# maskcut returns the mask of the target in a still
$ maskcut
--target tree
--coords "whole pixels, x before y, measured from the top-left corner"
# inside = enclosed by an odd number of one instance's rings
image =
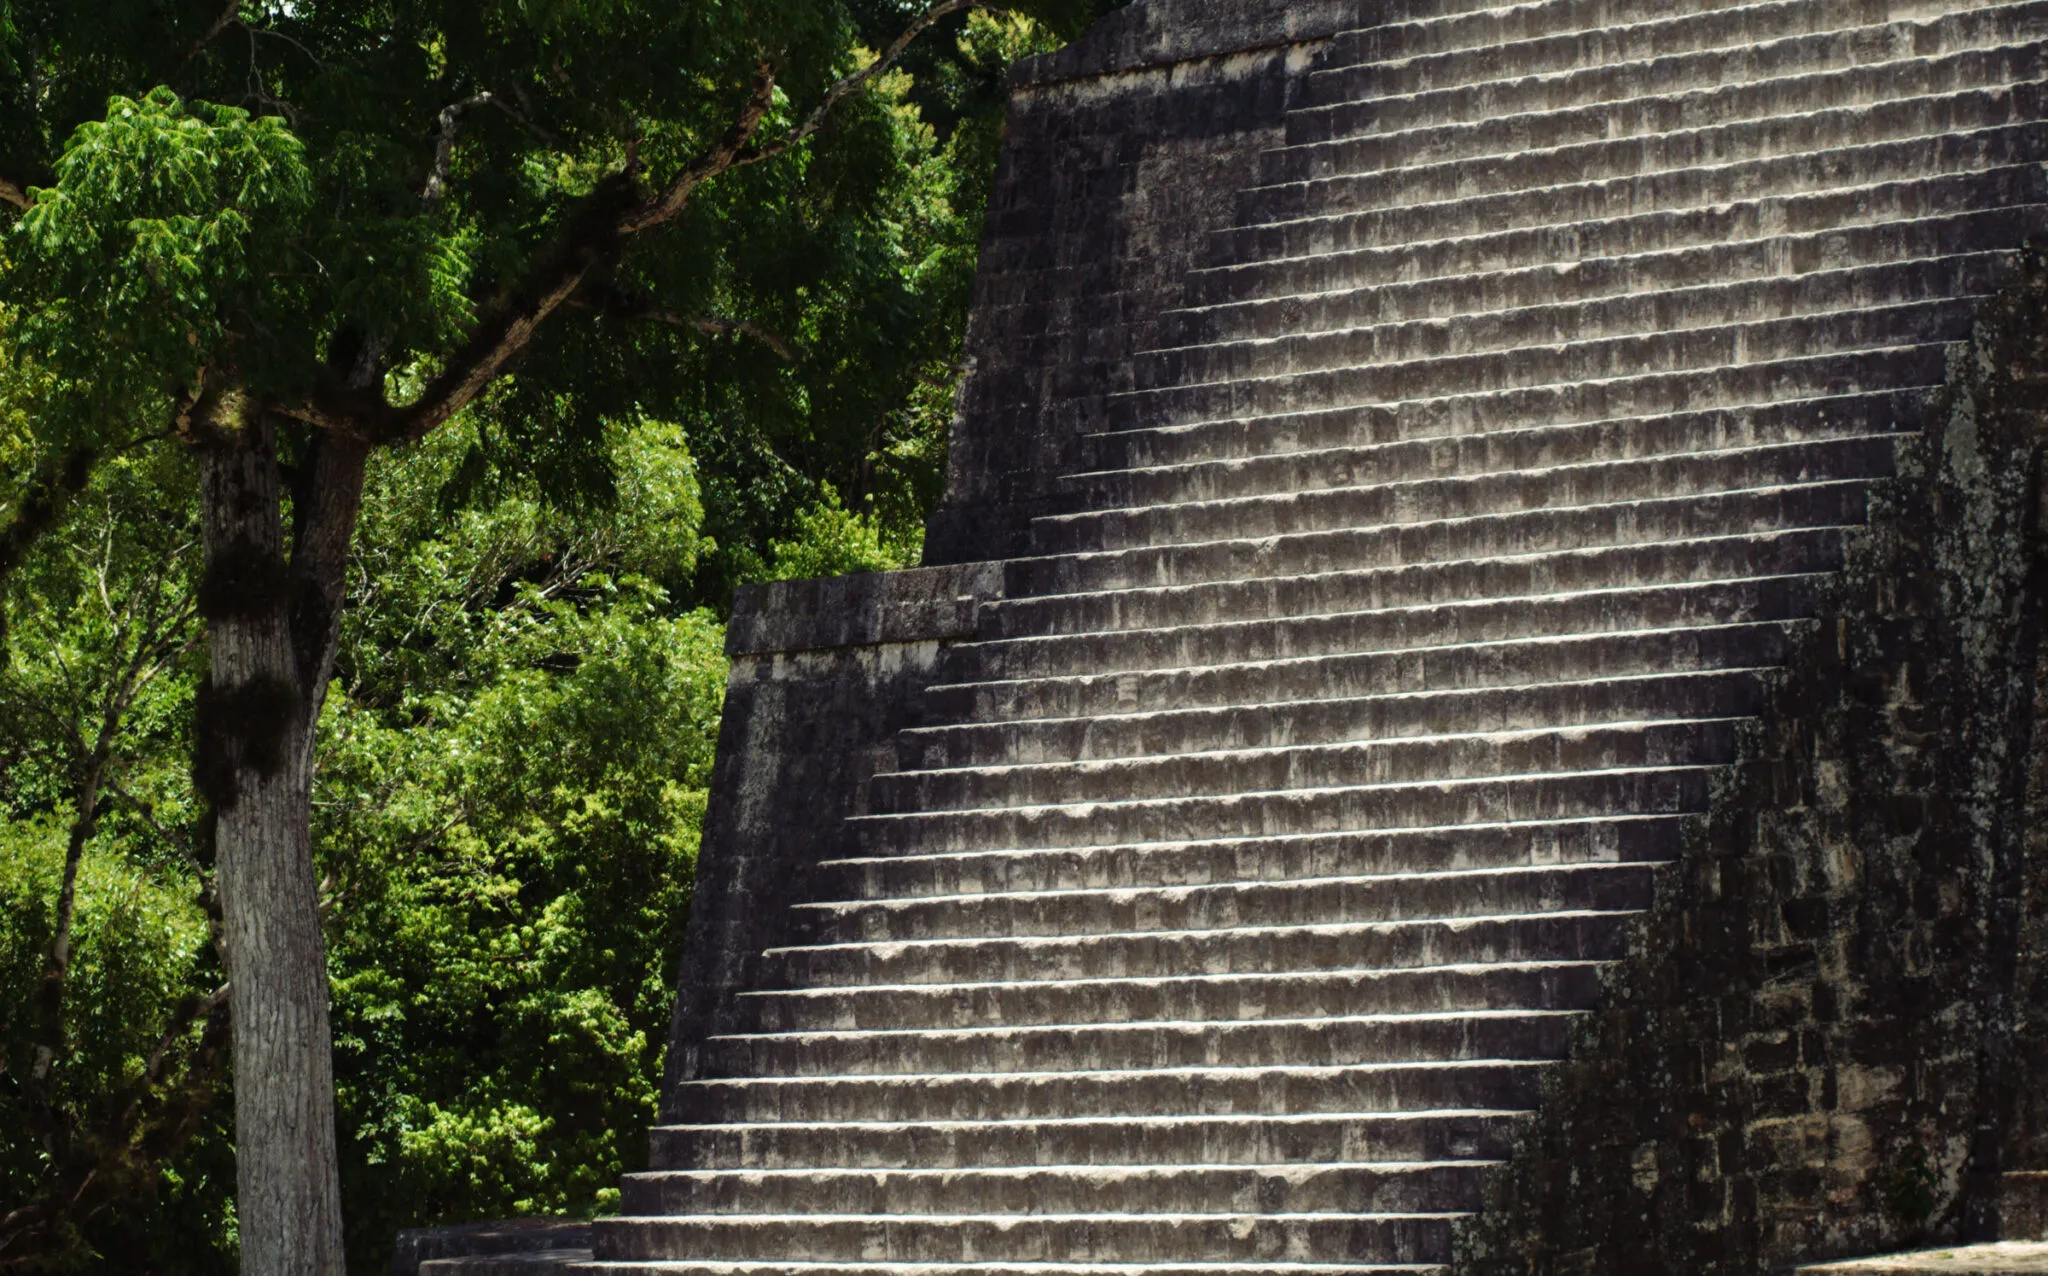
[[[199,1129],[221,1078],[227,1037],[227,989],[220,982],[203,865],[164,764],[166,746],[181,743],[197,632],[192,598],[197,532],[181,498],[190,474],[175,456],[149,463],[124,458],[102,466],[71,520],[6,582],[6,647],[0,651],[0,804],[41,813],[0,828],[0,1074],[14,1083],[0,1089],[0,1267],[49,1259],[73,1246],[80,1229],[106,1210],[133,1201]],[[99,833],[107,822],[121,827],[131,853],[110,853]]]
[[[246,1272],[339,1272],[342,1265],[326,969],[309,830],[314,743],[339,639],[349,557],[371,454],[418,443],[467,410],[501,453],[553,483],[602,497],[612,480],[600,441],[611,424],[687,406],[696,386],[658,370],[688,340],[736,362],[788,361],[793,349],[770,322],[772,287],[734,288],[730,260],[707,259],[702,243],[745,241],[718,233],[718,198],[735,180],[826,206],[828,227],[889,109],[867,92],[924,31],[981,3],[947,0],[921,12],[801,0],[719,4],[261,2],[0,3],[8,108],[0,113],[0,201],[15,210],[6,283],[25,349],[51,376],[37,415],[38,477],[0,542],[0,570],[88,484],[95,459],[163,436],[195,459],[204,565],[196,593],[209,660],[196,700],[193,778],[211,809],[225,960],[232,990],[239,1215]]]

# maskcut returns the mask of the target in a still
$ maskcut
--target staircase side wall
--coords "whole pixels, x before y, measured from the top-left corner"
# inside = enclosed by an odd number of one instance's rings
[[[1066,49],[1016,67],[1006,140],[987,226],[968,341],[971,369],[959,397],[946,499],[930,525],[924,570],[743,588],[736,599],[727,648],[733,658],[669,1046],[664,1091],[698,1075],[699,1044],[708,1035],[744,1027],[736,995],[758,981],[762,950],[793,941],[790,906],[810,898],[811,867],[848,849],[843,819],[862,812],[867,786],[898,731],[917,724],[922,690],[935,680],[946,643],[973,634],[977,602],[1001,594],[998,560],[1027,553],[1029,518],[1061,507],[1058,477],[1083,466],[1080,438],[1111,391],[1129,385],[1128,363],[1198,254],[1205,230],[1230,224],[1229,194],[1250,183],[1258,151],[1277,142],[1291,84],[1323,40],[1349,23],[1359,0],[1243,0],[1227,7],[1205,0],[1139,0]]]
[[[888,761],[895,733],[916,724],[923,689],[934,682],[946,644],[973,635],[979,604],[1000,594],[1000,573],[990,564],[770,584],[740,589],[728,631],[730,670],[667,1059],[664,1095],[697,1075],[701,1042],[709,1035],[745,1028],[736,995],[758,982],[763,950],[794,942],[792,906],[814,897],[815,865],[848,851],[844,819],[863,811],[868,779]]]
[[[1882,486],[1821,623],[1782,677],[1682,861],[1667,873],[1629,959],[1611,972],[1603,1004],[1549,1083],[1537,1120],[1458,1242],[1460,1274],[1781,1272],[1795,1263],[1996,1234],[2002,1172],[2048,1169],[2048,809],[2048,731],[2035,731],[2037,697],[2048,694],[2041,644],[2048,597],[2041,531],[2044,355],[2034,334],[2048,333],[2048,269],[2035,259],[2025,282],[1989,308],[1974,349],[1957,351],[1950,387],[1929,405],[1927,432],[1902,445],[1901,477]]]
[[[925,562],[941,564],[1023,556],[1032,517],[1067,510],[1058,479],[1089,466],[1083,436],[1102,424],[1107,396],[1132,387],[1131,355],[1148,344],[1161,313],[1180,303],[1185,271],[1201,262],[1205,232],[1233,224],[1235,193],[1254,184],[1258,153],[1278,143],[1292,88],[1328,35],[1342,27],[1357,5],[1249,0],[1230,6],[1155,0],[1113,14],[1080,43],[1018,67],[1001,161],[985,228],[974,307],[966,339],[968,369],[956,402],[946,495],[929,523]]]

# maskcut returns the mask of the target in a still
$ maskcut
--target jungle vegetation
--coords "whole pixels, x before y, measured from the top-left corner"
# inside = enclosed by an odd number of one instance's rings
[[[979,230],[1000,138],[1007,64],[1076,32],[1106,3],[1055,0],[1003,9],[947,0],[0,0],[0,1269],[169,1273],[382,1271],[397,1227],[507,1215],[602,1213],[645,1148],[725,677],[721,620],[739,583],[911,564],[938,488]],[[331,1148],[281,1133],[331,1127]]]

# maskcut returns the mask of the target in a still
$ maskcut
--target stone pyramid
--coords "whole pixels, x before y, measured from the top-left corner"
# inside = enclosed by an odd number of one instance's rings
[[[736,673],[669,1086],[648,1172],[628,1178],[622,1215],[596,1224],[596,1270],[624,1273],[1000,1276],[1436,1272],[1626,936],[1816,599],[1954,343],[2048,213],[2048,3],[1953,0],[1374,0],[1313,4],[1150,1],[1022,73],[987,245],[948,493],[925,572],[755,592],[734,619]]]

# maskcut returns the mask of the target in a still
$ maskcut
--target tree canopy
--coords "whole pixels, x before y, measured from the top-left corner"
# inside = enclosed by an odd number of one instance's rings
[[[899,3],[426,3],[2,3],[0,27],[0,198],[26,204],[8,238],[0,292],[22,306],[22,352],[58,378],[39,413],[37,462],[59,498],[81,455],[205,420],[221,394],[275,403],[294,427],[353,414],[362,433],[401,438],[422,432],[430,385],[490,341],[556,277],[552,258],[596,252],[583,283],[475,405],[478,459],[536,475],[567,499],[603,499],[614,480],[602,423],[647,415],[687,426],[704,461],[712,551],[709,597],[758,567],[742,548],[790,530],[828,482],[851,507],[879,501],[901,521],[933,498],[937,445],[1003,99],[1002,68],[1034,38],[957,13],[905,52],[902,74],[839,102],[818,137],[711,181],[670,220],[623,237],[591,229],[620,203],[664,196],[726,137],[770,57],[776,72],[757,151],[770,152],[815,113],[828,89],[907,28],[924,6]],[[1038,9],[1067,30],[1088,14],[1061,0]]]
[[[344,1214],[353,1269],[376,1269],[395,1226],[511,1212],[601,1210],[649,1115],[724,673],[719,615],[738,581],[907,564],[937,486],[979,226],[1000,133],[1005,67],[1093,17],[1093,2],[1048,0],[1002,15],[966,1],[550,0],[392,5],[351,0],[0,0],[0,990],[0,1265],[176,1270],[339,1271]],[[334,1128],[327,1149],[280,1144],[279,1128]]]

